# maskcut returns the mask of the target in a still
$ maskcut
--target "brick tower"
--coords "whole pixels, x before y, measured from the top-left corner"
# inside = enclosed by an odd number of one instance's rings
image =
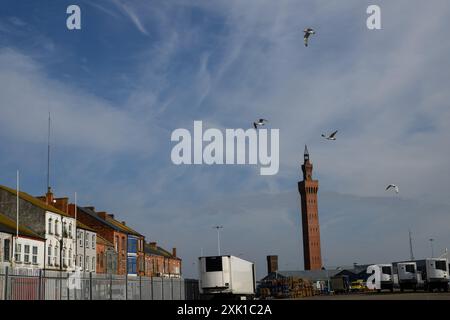
[[[302,165],[303,181],[298,182],[298,187],[301,198],[302,221],[303,235],[304,269],[307,270],[320,270],[322,266],[320,240],[320,231],[318,215],[317,197],[318,187],[318,180],[313,180],[312,177],[313,166],[310,161],[307,146],[305,146],[304,157],[304,164]]]

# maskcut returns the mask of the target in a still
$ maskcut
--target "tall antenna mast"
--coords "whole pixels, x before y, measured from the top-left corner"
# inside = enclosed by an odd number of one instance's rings
[[[48,152],[47,157],[48,155],[47,162],[47,190],[50,191],[50,138],[51,120],[50,113],[49,111],[48,120]]]
[[[412,234],[410,229],[409,232],[409,240],[410,252],[410,256],[412,262],[414,259],[413,249],[412,242]]]

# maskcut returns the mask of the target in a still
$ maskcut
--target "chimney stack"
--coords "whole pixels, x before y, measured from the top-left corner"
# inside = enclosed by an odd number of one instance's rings
[[[97,215],[104,220],[106,220],[107,214],[106,212],[102,211],[101,212],[97,212]]]
[[[108,214],[108,216],[112,219],[114,219],[114,214]]]
[[[45,197],[46,199],[46,204],[49,205],[53,205],[53,199],[54,201],[53,194],[50,187],[48,187],[48,190]]]
[[[172,255],[175,257],[177,257],[177,250],[178,249],[174,248],[172,250]]]
[[[154,250],[158,249],[157,248],[157,243],[155,242],[151,242],[149,243],[151,248]]]
[[[125,221],[121,221],[122,224],[126,226],[126,222]]]
[[[271,255],[267,256],[267,266],[268,274],[274,273],[278,271],[278,256],[276,255]]]

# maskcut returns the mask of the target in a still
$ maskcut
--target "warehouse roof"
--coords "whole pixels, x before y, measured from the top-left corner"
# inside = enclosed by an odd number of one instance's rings
[[[44,210],[59,214],[63,216],[70,217],[68,214],[56,208],[46,204],[46,203],[24,192],[20,191],[19,192],[19,198],[32,204]],[[3,190],[8,192],[14,195],[15,196],[17,196],[17,191],[11,188],[1,185],[0,186],[0,190]]]
[[[0,232],[3,232],[16,235],[16,221],[11,219],[5,215],[0,213]],[[42,237],[30,229],[22,225],[19,225],[19,235],[37,239],[40,240],[45,241],[45,238]]]

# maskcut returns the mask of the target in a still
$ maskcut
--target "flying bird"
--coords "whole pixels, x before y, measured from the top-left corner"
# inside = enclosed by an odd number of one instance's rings
[[[323,137],[328,140],[336,140],[336,135],[338,131],[337,130],[335,131],[329,135],[328,136],[324,134],[322,134],[322,138]]]
[[[258,121],[254,122],[253,123],[254,128],[257,129],[258,126],[263,126],[269,121],[265,119],[259,119]]]
[[[307,48],[308,45],[308,40],[311,35],[315,34],[315,31],[311,28],[308,28],[304,29],[304,43]]]
[[[389,184],[386,188],[386,191],[390,189],[394,189],[397,194],[399,193],[399,189],[397,185],[393,184]]]

